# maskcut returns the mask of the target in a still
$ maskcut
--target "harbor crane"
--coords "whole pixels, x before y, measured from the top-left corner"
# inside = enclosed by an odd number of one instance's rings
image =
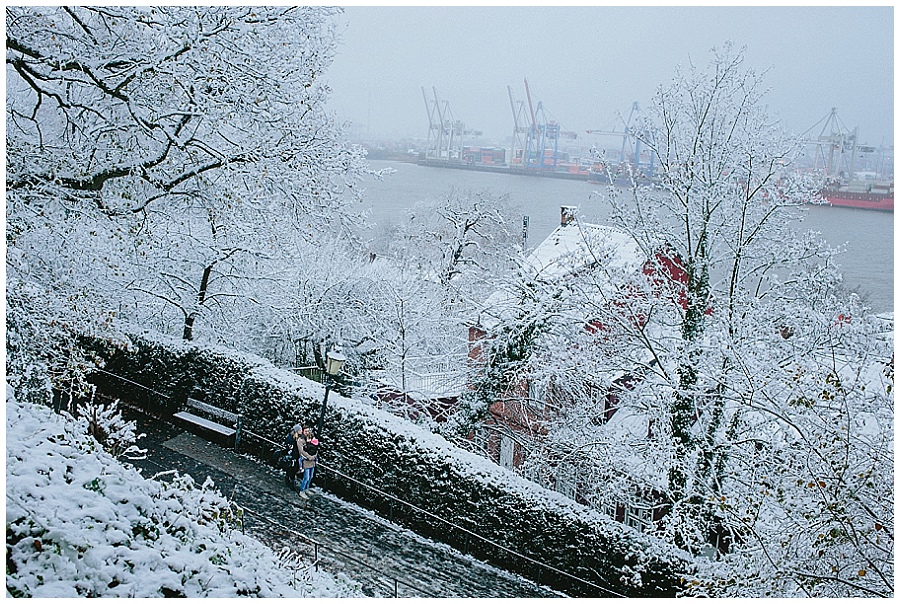
[[[515,100],[511,86],[507,86],[509,98],[513,116],[514,126],[512,138],[512,147],[510,151],[510,164],[523,161],[524,152],[526,148],[526,136],[532,128],[530,117],[525,111],[524,102]]]
[[[837,107],[832,107],[830,113],[822,118],[800,136],[801,141],[815,145],[816,152],[814,160],[814,165],[818,170],[820,157],[823,163],[826,178],[838,179],[843,174],[849,178],[854,174],[858,147],[858,127],[851,130],[844,125],[837,113]],[[803,138],[820,124],[824,124],[817,138],[811,140]]]
[[[634,152],[639,142],[634,140],[637,136],[636,130],[631,124],[634,115],[640,111],[638,102],[636,100],[632,105],[631,111],[627,120],[623,118],[621,113],[617,111],[615,116],[623,123],[624,127],[621,132],[615,130],[614,126],[612,130],[598,129],[593,129],[585,131],[589,134],[614,136],[622,139],[619,163],[624,163],[626,159],[626,146],[630,152]],[[640,155],[634,153],[636,161]]]
[[[559,138],[577,139],[577,132],[564,131],[556,120],[549,119],[541,101],[534,105],[527,77],[524,81],[527,103],[527,112],[524,102],[516,102],[510,85],[508,89],[514,124],[511,158],[512,162],[521,162],[523,168],[536,170],[555,169],[559,158]]]
[[[627,159],[626,152],[633,157],[635,169],[640,172],[641,164],[642,142],[652,135],[652,131],[646,126],[642,118],[639,104],[636,100],[632,105],[631,110],[627,119],[623,118],[621,113],[617,111],[616,116],[623,125],[622,131],[601,129],[586,130],[587,134],[622,137],[619,161],[620,166],[625,164]],[[652,176],[654,169],[654,157],[651,152],[648,161],[648,176]]]
[[[619,164],[623,166],[630,157],[634,158],[634,169],[640,171],[642,165],[641,160],[642,143],[652,135],[653,130],[647,126],[646,122],[641,115],[640,105],[636,101],[631,104],[631,112],[626,120],[620,112],[616,111],[616,117],[622,122],[623,128],[621,132],[614,128],[610,130],[600,129],[588,130],[587,133],[596,135],[622,137],[622,144],[619,154]],[[647,162],[648,169],[647,176],[653,177],[654,161],[653,153],[650,153]]]
[[[463,137],[468,135],[481,136],[481,131],[467,129],[462,121],[455,119],[449,105],[449,101],[440,101],[436,88],[432,87],[433,100],[429,99],[425,87],[421,87],[429,122],[429,130],[426,142],[425,158],[450,159],[459,157],[459,151],[463,141]]]
[[[434,100],[430,101],[424,86],[422,90],[429,122],[429,130],[426,142],[426,149],[425,154],[426,158],[432,157],[437,158],[449,157],[449,149],[452,143],[452,115],[447,101],[441,103],[435,88],[433,89]],[[448,153],[445,155],[445,148]]]
[[[859,127],[848,128],[838,116],[837,109],[833,107],[829,113],[818,121],[799,137],[799,143],[815,146],[814,169],[821,170],[826,180],[852,180],[857,178],[857,170],[862,170],[874,175],[875,180],[892,176],[893,146],[861,144],[859,140]],[[813,138],[808,134],[821,124],[822,128],[817,137]]]

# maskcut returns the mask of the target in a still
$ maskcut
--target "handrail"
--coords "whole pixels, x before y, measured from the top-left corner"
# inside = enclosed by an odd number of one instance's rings
[[[384,577],[394,581],[394,598],[398,597],[397,586],[402,585],[417,591],[423,594],[427,597],[436,598],[441,596],[427,591],[402,579],[392,576],[360,559],[336,549],[309,537],[245,506],[241,505],[240,507],[243,511],[255,516],[276,527],[289,532],[299,537],[316,548],[314,552],[315,556],[314,561],[317,565],[319,560],[318,551],[319,547],[336,555],[345,559],[366,567]]]
[[[616,597],[626,597],[609,589],[581,578],[508,548],[497,542],[473,532],[452,522],[383,491],[375,487],[368,485],[320,462],[316,465],[322,465],[324,469],[329,470],[345,479],[356,483],[375,492],[384,497],[391,499],[431,518],[443,522],[452,528],[461,531],[486,543],[504,552],[563,576],[608,593]]]
[[[382,496],[407,506],[418,512],[440,521],[454,528],[483,541],[488,544],[528,562],[590,587],[596,588],[613,596],[623,598],[627,597],[609,589],[582,578],[510,549],[494,541],[418,507],[408,502],[349,476],[319,461],[317,464],[330,471],[365,488],[372,490]],[[279,451],[284,448],[283,445],[246,429],[245,434],[252,436],[273,446],[273,451]],[[147,387],[117,375],[101,369],[94,369],[128,382],[170,399],[172,397],[155,391]]]
[[[397,597],[397,586],[401,584],[424,594],[429,597],[440,597],[417,586],[386,573],[382,569],[372,566],[364,561],[343,552],[338,549],[315,540],[260,513],[233,501],[234,493],[241,482],[237,482],[228,500],[236,505],[243,511],[260,518],[269,524],[293,534],[299,537],[315,547],[314,551],[315,557],[314,563],[318,564],[319,560],[318,551],[319,547],[336,555],[366,567],[374,571],[379,575],[394,582],[395,590],[393,597]],[[145,459],[145,461],[165,470],[164,466],[150,459]]]
[[[535,559],[510,549],[490,539],[473,532],[448,520],[412,504],[393,495],[345,474],[320,461],[316,464],[346,480],[373,491],[384,497],[405,505],[418,512],[440,521],[452,528],[463,532],[505,552],[518,557],[523,560],[541,567],[594,588],[599,589],[616,597],[626,597],[607,588],[601,586]],[[270,443],[276,447],[282,446],[260,435],[254,434],[255,437]]]
[[[144,389],[148,391],[163,397],[167,399],[171,399],[172,397],[163,393],[154,390],[142,384],[133,381],[129,379],[107,371],[99,367],[95,367],[89,370],[94,371],[106,374]]]

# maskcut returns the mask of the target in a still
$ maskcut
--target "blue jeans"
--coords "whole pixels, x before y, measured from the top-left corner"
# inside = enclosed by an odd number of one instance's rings
[[[303,476],[299,490],[304,491],[308,489],[313,478],[315,467],[311,467],[303,470]]]

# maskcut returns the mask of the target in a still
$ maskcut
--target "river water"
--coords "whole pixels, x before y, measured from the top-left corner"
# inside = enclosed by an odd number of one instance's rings
[[[602,191],[603,185],[581,181],[532,177],[419,166],[411,163],[383,161],[370,161],[372,169],[390,168],[396,171],[382,180],[366,180],[363,208],[371,210],[370,220],[373,224],[372,237],[384,236],[403,216],[405,211],[420,201],[438,199],[445,196],[453,187],[459,191],[483,191],[498,195],[508,195],[510,205],[521,212],[517,224],[521,226],[521,215],[529,215],[528,247],[532,248],[546,238],[559,223],[561,205],[579,206],[579,214],[591,222],[605,224],[610,208],[602,198],[590,195],[595,191]],[[894,232],[893,213],[810,205],[805,212],[801,229],[818,231],[833,246],[846,245],[846,251],[838,259],[847,287],[858,292],[874,312],[893,311],[894,287],[893,270]]]

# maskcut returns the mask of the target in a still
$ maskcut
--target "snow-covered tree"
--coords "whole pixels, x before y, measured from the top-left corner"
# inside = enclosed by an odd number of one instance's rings
[[[439,283],[446,289],[448,302],[470,302],[473,296],[488,295],[500,278],[510,274],[515,265],[513,260],[522,251],[512,221],[513,210],[507,197],[495,195],[485,191],[461,191],[452,189],[439,199],[420,202],[408,211],[403,222],[397,227],[388,253],[411,269],[419,271],[422,277]]]
[[[19,400],[35,403],[51,404],[54,388],[60,395],[59,407],[71,410],[72,402],[86,395],[91,390],[85,376],[96,362],[77,345],[76,333],[107,328],[112,319],[112,313],[103,311],[96,299],[87,294],[88,287],[59,291],[54,288],[52,279],[48,284],[27,278],[31,272],[26,265],[25,270],[15,274],[8,270],[6,285],[6,370],[7,380]],[[13,263],[22,268],[20,250],[9,249],[8,255],[19,256]]]
[[[262,285],[272,291],[264,294],[272,301],[269,308],[256,314],[255,318],[237,322],[227,334],[227,341],[247,347],[282,364],[324,367],[325,353],[331,346],[339,345],[347,358],[344,371],[365,385],[369,369],[383,370],[390,365],[401,383],[410,358],[444,357],[448,354],[464,352],[465,333],[456,315],[447,311],[443,289],[439,283],[422,277],[422,273],[399,264],[392,258],[371,256],[335,239],[328,239],[326,244],[298,244],[297,255],[305,264],[289,278]]]
[[[688,73],[677,72],[672,86],[659,89],[649,115],[658,122],[653,137],[645,141],[658,162],[661,192],[635,186],[627,202],[613,195],[614,221],[634,235],[637,242],[648,252],[661,245],[684,266],[684,306],[668,305],[665,321],[676,337],[670,358],[653,369],[671,389],[665,395],[664,424],[673,446],[666,487],[677,517],[680,507],[695,509],[699,500],[717,495],[719,481],[713,474],[717,456],[723,453],[716,437],[724,428],[724,410],[735,362],[717,340],[741,341],[741,325],[759,315],[757,298],[763,297],[780,271],[817,252],[806,239],[792,238],[786,208],[808,201],[812,194],[788,170],[799,147],[765,115],[763,79],[760,75],[743,67],[744,56],[728,47],[716,54],[708,70],[693,68]],[[663,356],[657,342],[649,341],[655,359]]]
[[[321,78],[331,59],[335,43],[331,9],[319,7],[284,8],[248,7],[11,7],[7,9],[7,244],[23,251],[33,277],[52,287],[88,288],[95,302],[126,317],[195,337],[197,321],[215,312],[225,315],[277,266],[292,262],[281,255],[282,242],[348,227],[352,188],[363,169],[361,153],[343,148],[338,128],[324,108],[328,90]]]
[[[388,311],[384,304],[386,289],[397,279],[389,264],[372,258],[346,242],[330,236],[315,242],[296,242],[292,253],[298,260],[298,266],[285,269],[277,278],[261,283],[253,299],[254,304],[257,298],[270,300],[268,308],[248,314],[245,320],[236,322],[226,335],[231,344],[248,347],[280,363],[324,367],[325,354],[330,346],[343,345],[349,365],[356,365],[360,357],[380,346],[391,336],[383,332],[383,319]]]
[[[893,591],[893,510],[880,502],[892,500],[892,341],[879,338],[879,327],[854,296],[843,291],[833,252],[813,233],[797,233],[792,226],[802,204],[815,198],[814,186],[792,169],[798,146],[766,113],[762,76],[744,66],[744,54],[726,45],[705,68],[678,70],[672,84],[659,89],[643,131],[657,166],[658,186],[609,191],[615,225],[630,234],[649,264],[630,276],[605,269],[604,249],[584,241],[596,261],[566,276],[565,283],[536,284],[529,307],[545,332],[530,344],[530,361],[520,375],[546,386],[554,407],[548,447],[540,452],[540,464],[578,465],[590,499],[601,506],[641,500],[666,509],[657,533],[697,554],[717,535],[730,541],[730,554],[696,583],[706,594],[890,595]]]

